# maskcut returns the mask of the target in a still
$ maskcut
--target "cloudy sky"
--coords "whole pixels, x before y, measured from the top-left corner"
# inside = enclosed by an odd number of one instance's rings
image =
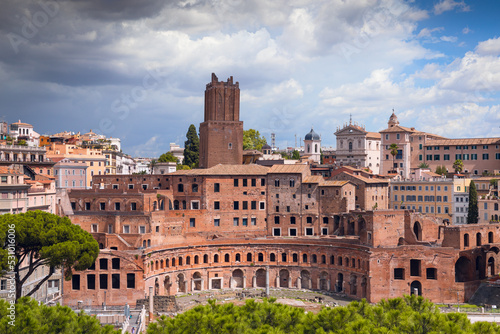
[[[393,108],[402,125],[452,138],[469,137],[500,137],[500,2],[496,0],[431,0],[427,1],[393,0],[166,0],[57,0],[3,0],[0,12],[0,117],[10,123],[20,120],[33,124],[37,133],[48,134],[63,131],[93,131],[122,139],[123,151],[134,156],[156,156],[168,150],[170,141],[183,146],[188,125],[203,122],[203,91],[213,72],[224,82],[230,75],[241,84],[241,117],[245,129],[256,128],[270,140],[270,133],[275,131],[278,147],[294,146],[311,128],[322,135],[324,146],[335,146],[335,130],[351,118],[371,132],[385,129]]]

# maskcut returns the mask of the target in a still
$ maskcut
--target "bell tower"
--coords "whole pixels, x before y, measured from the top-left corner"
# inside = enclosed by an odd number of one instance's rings
[[[200,124],[200,149],[199,166],[202,168],[209,168],[219,164],[242,164],[243,152],[243,122],[239,121],[239,107],[240,97],[239,82],[233,83],[233,77],[228,78],[227,82],[219,81],[216,75],[212,73],[211,82],[206,85],[205,95],[204,122]]]

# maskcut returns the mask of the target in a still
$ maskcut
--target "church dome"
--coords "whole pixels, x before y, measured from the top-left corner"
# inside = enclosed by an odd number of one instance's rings
[[[399,125],[399,122],[397,117],[394,112],[394,109],[393,112],[389,119],[388,123],[389,127],[392,127],[396,125]]]
[[[311,130],[307,135],[306,133],[304,141],[305,140],[320,140],[320,136],[317,133],[316,134],[312,128]]]

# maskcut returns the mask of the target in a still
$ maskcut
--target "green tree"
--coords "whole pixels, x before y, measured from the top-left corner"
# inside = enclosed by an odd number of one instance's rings
[[[185,141],[184,158],[183,163],[191,168],[198,167],[199,161],[199,150],[200,144],[198,135],[196,131],[196,127],[192,124],[191,124],[186,135],[187,140]]]
[[[463,170],[463,161],[459,159],[457,159],[453,164],[453,169],[454,169],[456,174],[461,173]]]
[[[478,208],[478,202],[477,193],[476,189],[475,184],[472,180],[469,186],[469,204],[467,218],[467,224],[477,224],[478,222],[479,215]]]
[[[429,166],[426,162],[422,162],[422,163],[418,165],[418,168],[426,169],[430,167]]]
[[[156,165],[158,161],[156,159],[152,159],[149,164],[150,172],[151,176],[154,172],[154,168]]]
[[[444,165],[442,166],[437,166],[436,169],[436,174],[442,175],[446,175],[447,174],[447,170],[445,166]]]
[[[178,159],[169,151],[161,155],[157,161],[158,162],[173,162],[178,163]]]
[[[389,150],[390,148],[390,153],[393,157],[393,172],[395,169],[395,158],[398,153],[398,150],[399,148],[397,144],[394,143],[390,145]]]
[[[91,234],[83,230],[80,226],[72,224],[68,218],[40,211],[30,211],[26,213],[14,214],[7,214],[0,216],[0,243],[2,247],[0,251],[1,269],[14,272],[16,291],[16,301],[21,297],[23,286],[36,269],[42,266],[46,266],[50,269],[48,274],[41,278],[37,284],[27,292],[26,296],[31,296],[52,276],[56,268],[64,268],[66,278],[70,278],[72,274],[72,269],[79,270],[84,270],[90,267],[95,261],[99,252],[98,242],[94,240]],[[9,252],[14,256],[15,261],[11,262],[12,258],[6,257]],[[10,248],[12,239],[14,247]],[[21,272],[22,267],[26,268]]]
[[[260,135],[259,131],[258,131],[254,129],[251,129],[243,131],[243,150],[261,150],[264,144],[268,143],[267,142],[265,137]]]
[[[87,333],[104,334],[119,334],[122,330],[114,330],[112,324],[102,327],[99,321],[94,317],[85,314],[82,309],[78,314],[72,311],[69,307],[60,305],[52,306],[41,305],[36,301],[28,297],[21,297],[15,305],[15,316],[11,317],[10,306],[7,301],[0,299],[0,333],[8,333],[15,334],[20,333],[73,334],[83,334]]]
[[[296,160],[300,160],[300,154],[298,150],[294,150],[292,153],[291,159]]]

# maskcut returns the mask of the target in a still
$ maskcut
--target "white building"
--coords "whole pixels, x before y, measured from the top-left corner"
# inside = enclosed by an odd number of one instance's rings
[[[337,145],[336,154],[336,163],[340,166],[353,166],[357,168],[368,168],[375,174],[379,174],[380,168],[380,153],[381,137],[380,133],[370,132],[366,131],[364,127],[355,123],[353,124],[351,119],[348,125],[347,123],[341,128],[339,127],[335,133]]]
[[[183,163],[184,155],[184,149],[182,148],[178,145],[174,143],[170,143],[170,150],[169,150],[172,154],[172,155],[178,159],[179,164],[181,164]]]
[[[311,131],[307,134],[305,135],[304,140],[304,151],[303,156],[308,158],[313,161],[317,163],[320,163],[321,159],[321,136],[314,132],[313,128],[311,128]]]

